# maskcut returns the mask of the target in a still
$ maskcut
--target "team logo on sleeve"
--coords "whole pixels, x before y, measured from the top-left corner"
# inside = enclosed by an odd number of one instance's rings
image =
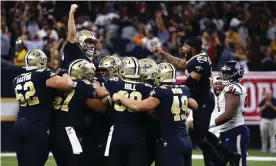
[[[203,70],[204,69],[200,66],[196,66],[195,68],[197,72],[199,72]]]
[[[153,96],[155,94],[155,90],[153,90],[150,92],[150,96]]]

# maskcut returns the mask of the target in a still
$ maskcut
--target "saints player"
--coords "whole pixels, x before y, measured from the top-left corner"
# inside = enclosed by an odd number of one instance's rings
[[[218,126],[221,126],[221,130],[220,135],[222,141],[229,149],[242,155],[242,160],[236,163],[231,163],[234,165],[246,166],[247,148],[248,145],[250,132],[246,125],[244,123],[243,113],[246,107],[247,90],[238,82],[242,79],[244,72],[243,68],[238,62],[232,61],[228,61],[221,69],[221,77],[224,84],[225,82],[225,86],[222,91],[218,97],[218,111],[223,113],[215,119],[210,122],[210,128]]]
[[[49,147],[49,136],[48,138],[52,106],[54,89],[59,89],[68,90],[73,87],[73,83],[69,75],[64,73],[62,77],[56,75],[47,68],[47,56],[41,50],[33,49],[28,52],[25,56],[25,73],[18,75],[13,81],[13,86],[19,106],[19,110],[16,121],[14,125],[15,143],[18,165],[23,166],[43,166],[47,160],[50,148]]]
[[[95,72],[95,66],[87,61],[82,59],[77,59],[70,64],[68,71],[74,81],[74,88],[68,91],[61,91],[57,93],[54,102],[54,107],[55,111],[51,131],[51,143],[52,151],[58,165],[63,166],[68,166],[87,165],[85,157],[85,151],[81,143],[86,139],[84,134],[85,128],[86,123],[85,122],[88,112],[88,108],[92,109],[96,111],[103,112],[104,110],[104,101],[99,99],[94,99],[97,94],[95,86],[93,83]]]
[[[144,58],[139,60],[139,64],[141,69],[140,81],[143,82],[148,83],[152,85],[154,85],[154,76],[156,75],[157,71],[157,65],[153,60],[148,58]]]
[[[144,135],[143,131],[144,127],[144,121],[147,115],[146,113],[135,113],[120,103],[113,103],[110,111],[111,117],[112,126],[109,134],[106,147],[105,154],[108,158],[108,166],[115,166],[128,165],[135,166],[147,166],[147,158]],[[138,82],[140,77],[140,70],[139,63],[137,59],[133,57],[127,57],[122,60],[122,67],[120,70],[121,79],[117,77],[112,78],[106,81],[105,84],[106,89],[108,90],[111,96],[115,93],[119,93],[128,97],[136,100],[140,100],[144,99],[148,97],[152,87],[151,85]]]
[[[156,143],[157,141],[160,142],[160,138],[159,125],[158,125],[156,120],[149,114],[146,125],[146,140],[147,148],[148,160],[149,166],[152,164],[155,158],[156,154]],[[142,82],[148,83],[152,85],[154,85],[154,77],[157,73],[157,65],[153,60],[148,58],[144,58],[139,60],[139,63],[141,71],[140,80]],[[158,163],[155,163],[155,165],[158,165]],[[157,152],[158,154],[158,149]]]
[[[88,155],[89,165],[94,166],[101,166],[106,165],[106,157],[104,157],[105,146],[107,141],[108,133],[111,126],[110,121],[109,111],[111,106],[108,104],[106,109],[108,110],[104,113],[100,113],[95,111],[91,111],[88,113],[87,122],[87,126],[85,135],[88,139],[84,140],[84,144],[85,148],[89,151],[86,154]],[[100,76],[96,78],[102,85],[103,85],[105,81],[111,78],[117,77],[119,75],[119,71],[121,64],[121,60],[118,58],[114,56],[105,56],[100,62],[98,67]]]
[[[220,143],[218,139],[215,135],[208,131],[211,115],[213,111],[215,104],[214,96],[210,89],[210,84],[212,77],[212,64],[207,54],[202,51],[202,40],[198,37],[189,37],[185,42],[182,48],[183,52],[185,55],[185,59],[181,59],[172,56],[162,50],[161,48],[157,47],[153,48],[153,52],[160,55],[177,68],[184,70],[187,77],[185,84],[191,91],[191,96],[197,101],[199,106],[198,111],[193,114],[193,128],[191,133],[191,137],[200,148],[203,152],[203,155],[207,157],[219,166],[224,165],[227,161],[222,160],[218,154],[217,154],[213,145]],[[218,148],[220,152],[224,154],[229,157],[229,160],[236,160],[236,154],[230,152],[223,144],[219,144]],[[206,139],[207,133],[209,135],[208,142]]]
[[[100,77],[102,78],[102,82],[109,79],[109,78],[118,77],[119,75],[119,71],[122,64],[121,60],[118,57],[114,56],[105,56],[100,62],[98,66],[99,76]]]
[[[150,97],[143,100],[135,100],[124,97],[121,93],[117,93],[113,95],[113,101],[119,101],[131,110],[139,112],[140,111],[151,111],[155,110],[157,119],[160,125],[162,136],[164,140],[163,154],[162,158],[155,159],[157,160],[155,161],[161,165],[167,166],[169,165],[178,166],[191,166],[191,162],[192,146],[186,129],[185,118],[185,114],[188,108],[189,107],[196,111],[197,107],[198,107],[196,101],[190,98],[190,93],[188,88],[185,85],[175,86],[172,84],[176,82],[176,75],[175,68],[171,64],[167,63],[162,63],[158,65],[158,72],[155,78],[155,84],[158,85],[151,93]],[[162,162],[157,161],[162,159]]]
[[[97,63],[93,60],[93,56],[97,54],[98,50],[97,43],[98,43],[98,39],[96,38],[95,33],[87,30],[82,30],[78,32],[76,32],[76,27],[74,17],[74,15],[78,7],[78,5],[74,4],[72,4],[70,10],[68,20],[68,31],[67,40],[68,40],[63,49],[63,54],[61,62],[59,66],[60,68],[64,69],[68,69],[69,64],[73,61],[77,59],[84,59],[90,62]]]

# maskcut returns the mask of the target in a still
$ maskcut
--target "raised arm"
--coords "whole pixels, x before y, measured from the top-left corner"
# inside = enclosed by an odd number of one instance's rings
[[[70,75],[65,73],[62,77],[58,76],[55,76],[50,78],[46,80],[46,86],[49,87],[60,89],[68,90],[72,88],[73,86],[73,82],[70,76]]]
[[[68,31],[67,40],[71,43],[75,43],[76,39],[76,28],[75,24],[74,15],[75,12],[78,7],[78,5],[74,4],[72,4],[70,9],[68,21]]]
[[[184,59],[180,59],[169,54],[163,51],[164,50],[160,47],[154,47],[152,51],[154,54],[159,55],[160,55],[166,59],[166,61],[167,61],[173,65],[177,68],[181,69],[185,69],[187,61]]]

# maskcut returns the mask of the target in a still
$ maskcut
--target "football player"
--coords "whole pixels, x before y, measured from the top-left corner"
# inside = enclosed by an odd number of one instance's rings
[[[87,118],[87,131],[84,136],[88,138],[84,140],[84,148],[88,150],[87,151],[89,166],[101,166],[106,165],[106,158],[104,155],[105,147],[107,140],[109,130],[111,126],[109,112],[111,105],[108,104],[106,109],[108,110],[104,113],[100,113],[95,111],[91,111],[87,114],[89,114]],[[118,77],[121,64],[121,60],[118,58],[114,56],[105,56],[100,62],[98,67],[99,71],[99,77],[95,78],[100,82],[101,85],[105,84],[103,83],[110,78]]]
[[[68,21],[68,31],[67,40],[68,40],[64,47],[63,52],[62,60],[61,61],[59,67],[63,69],[68,69],[70,63],[75,60],[78,59],[84,59],[90,62],[97,63],[93,60],[93,56],[98,53],[98,47],[97,42],[98,44],[98,39],[96,38],[95,33],[87,30],[82,30],[78,32],[76,32],[76,27],[74,17],[74,15],[78,7],[78,5],[74,4],[72,4],[70,9]]]
[[[162,63],[158,65],[158,72],[155,78],[155,84],[160,86],[157,87],[151,92],[150,97],[140,101],[127,98],[123,95],[119,93],[113,95],[113,101],[119,101],[123,104],[128,108],[134,111],[151,111],[155,110],[157,119],[160,125],[162,137],[164,140],[163,158],[161,164],[165,166],[171,165],[176,166],[191,165],[192,144],[189,138],[188,133],[186,129],[185,118],[185,114],[188,108],[189,107],[196,111],[197,107],[198,107],[196,101],[190,98],[190,93],[188,88],[185,85],[175,86],[172,84],[176,82],[176,75],[175,68],[171,64],[167,63]]]
[[[67,91],[61,91],[57,93],[53,103],[55,111],[51,131],[51,148],[56,161],[58,165],[63,166],[67,166],[88,165],[87,161],[89,161],[85,159],[85,152],[83,148],[82,143],[86,138],[84,136],[86,118],[88,113],[88,108],[92,109],[96,111],[103,112],[105,107],[104,105],[104,101],[99,99],[93,99],[97,96],[96,88],[93,84],[95,72],[95,66],[87,61],[82,59],[77,59],[70,64],[68,71],[72,78],[74,82],[74,86],[71,90]]]
[[[152,51],[156,54],[158,54],[165,58],[168,62],[172,63],[175,67],[184,70],[187,77],[185,84],[191,91],[191,96],[197,101],[199,106],[198,110],[193,115],[193,128],[191,133],[191,137],[193,140],[200,148],[203,152],[203,155],[207,157],[219,166],[224,165],[227,161],[222,160],[215,150],[214,144],[218,144],[219,140],[213,133],[209,132],[209,126],[211,115],[213,111],[215,105],[215,101],[214,96],[210,89],[210,83],[212,79],[212,65],[211,61],[206,53],[202,51],[202,40],[198,37],[189,37],[185,42],[182,48],[183,52],[185,55],[185,59],[180,59],[176,57],[172,56],[165,52],[159,47],[154,47]],[[227,156],[229,156],[229,160],[236,160],[236,155],[228,150],[223,144],[219,144],[219,151]],[[209,136],[208,142],[206,139],[207,133]]]
[[[232,61],[228,61],[221,69],[221,76],[222,80],[225,85],[222,91],[219,95],[217,100],[218,102],[218,111],[223,113],[215,119],[210,123],[210,128],[222,125],[221,126],[221,130],[220,135],[222,141],[228,148],[234,152],[241,154],[242,158],[238,163],[230,163],[234,165],[246,166],[247,148],[249,141],[249,137],[250,133],[248,127],[244,123],[243,113],[246,107],[247,89],[239,83],[243,76],[244,72],[243,68],[238,62]]]
[[[115,166],[127,165],[136,166],[143,166],[147,165],[147,157],[145,144],[145,140],[143,131],[144,127],[144,121],[147,115],[146,113],[135,113],[120,103],[113,103],[111,110],[111,118],[112,124],[108,138],[106,147],[105,154],[108,158],[108,166]],[[105,86],[111,96],[115,93],[119,93],[129,98],[137,100],[142,100],[148,97],[152,87],[151,85],[139,82],[140,74],[140,70],[139,63],[137,59],[133,57],[127,57],[122,60],[122,66],[120,70],[120,74],[122,79],[115,77],[110,79],[105,82]]]
[[[68,74],[65,74],[61,77],[57,75],[47,68],[48,59],[43,51],[36,49],[28,51],[25,57],[25,73],[18,75],[13,81],[13,86],[19,106],[19,110],[16,121],[14,125],[16,152],[18,163],[21,166],[43,166],[47,160],[50,148],[49,147],[49,131],[54,89],[59,89],[68,90],[72,88],[73,84],[72,80]]]
[[[139,64],[141,69],[140,81],[143,82],[148,83],[152,85],[154,85],[154,76],[156,75],[157,71],[157,65],[153,60],[148,58],[144,58],[139,60]]]
[[[146,140],[148,159],[148,165],[151,166],[151,165],[155,159],[156,153],[156,142],[161,142],[160,139],[161,139],[160,136],[159,126],[156,120],[149,114],[148,118],[147,116],[146,131]],[[152,60],[148,58],[144,58],[139,60],[139,64],[141,69],[140,81],[143,82],[148,83],[152,85],[154,85],[154,77],[157,73],[157,64]],[[158,166],[158,162],[154,164]],[[157,153],[159,152],[157,149]]]
[[[99,76],[100,78],[101,76],[102,80],[101,82],[105,82],[104,81],[114,77],[119,77],[119,72],[121,65],[122,62],[121,61],[118,57],[114,56],[105,56],[100,62],[98,66]]]
[[[218,98],[217,98],[222,90],[223,90],[223,86],[222,84],[221,77],[214,77],[213,82],[213,91],[215,95],[215,101],[217,101]],[[216,104],[213,112],[211,116],[211,121],[219,116],[223,112],[219,112],[217,108],[218,108],[217,103],[218,102],[214,103]],[[218,137],[219,137],[220,133],[220,126],[215,127],[211,128],[208,130],[213,133]],[[187,119],[189,128],[193,128],[193,124],[192,111],[189,115],[189,117]],[[204,160],[205,166],[214,166],[214,165],[205,155]],[[208,133],[206,138],[208,139]],[[214,145],[215,147],[217,146],[215,145]]]

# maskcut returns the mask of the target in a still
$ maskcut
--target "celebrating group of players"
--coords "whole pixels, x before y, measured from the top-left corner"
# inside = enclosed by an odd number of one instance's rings
[[[202,51],[202,40],[197,37],[192,37],[186,40],[183,47],[186,59],[178,59],[166,53],[159,47],[154,47],[152,52],[165,58],[169,63],[163,63],[157,64],[150,59],[143,59],[139,60],[134,57],[126,57],[121,60],[114,56],[106,56],[98,63],[92,59],[97,53],[97,39],[93,32],[84,30],[77,33],[74,23],[74,13],[78,6],[74,4],[70,10],[68,24],[68,41],[64,48],[64,53],[60,68],[54,71],[47,68],[47,56],[40,50],[30,50],[25,57],[25,72],[14,79],[13,85],[20,108],[14,128],[17,158],[19,166],[39,166],[44,165],[51,150],[58,166],[101,166],[150,166],[154,160],[156,166],[181,166],[192,165],[192,145],[190,137],[202,151],[205,159],[205,165],[225,166],[228,162],[232,165],[246,165],[246,152],[249,133],[242,116],[247,91],[239,83],[243,75],[243,70],[239,63],[232,61],[226,63],[222,70],[221,79],[217,82],[223,84],[217,94],[217,111],[222,113],[210,122],[211,116],[215,106],[215,98],[210,88],[212,77],[211,62],[207,54]],[[183,85],[176,85],[176,71],[175,67],[186,70],[187,80]],[[209,129],[220,125],[220,132],[222,143]],[[186,125],[186,112],[190,112],[192,119],[189,123],[190,131],[189,135]]]

